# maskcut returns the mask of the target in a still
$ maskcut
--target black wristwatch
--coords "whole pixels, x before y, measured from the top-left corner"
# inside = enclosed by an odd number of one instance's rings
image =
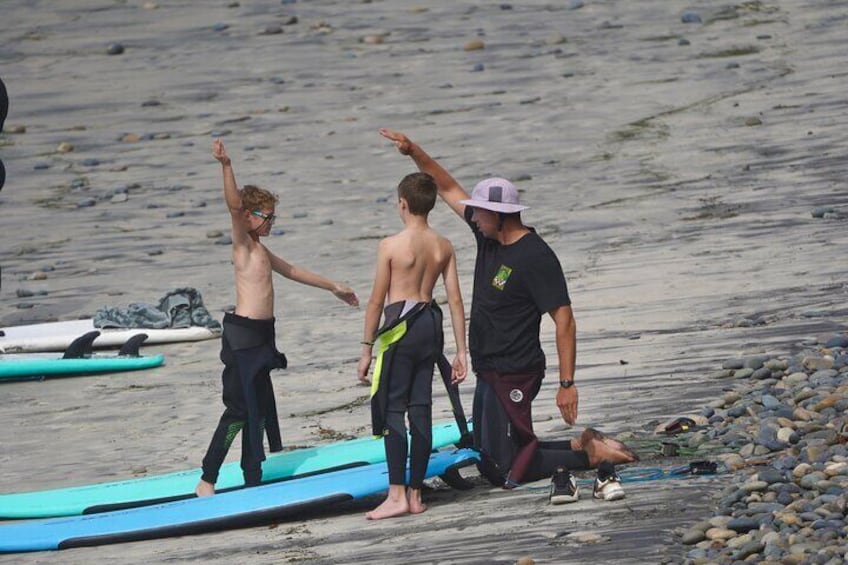
[[[560,380],[560,386],[563,388],[567,389],[573,386],[575,381],[571,380]]]

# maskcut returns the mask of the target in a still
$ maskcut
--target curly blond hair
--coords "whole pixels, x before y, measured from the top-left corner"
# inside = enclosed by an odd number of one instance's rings
[[[278,197],[274,194],[267,190],[253,185],[245,185],[240,194],[243,208],[249,211],[267,209],[274,209],[279,201]]]

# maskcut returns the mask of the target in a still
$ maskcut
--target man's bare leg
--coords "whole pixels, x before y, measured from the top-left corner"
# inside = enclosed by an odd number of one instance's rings
[[[406,495],[406,489],[405,485],[390,485],[389,491],[387,497],[378,507],[371,511],[366,513],[366,519],[375,520],[399,516],[409,513],[410,509],[410,505]]]
[[[199,497],[211,496],[215,494],[215,488],[214,484],[205,481],[201,479],[198,483],[195,490],[195,494]]]
[[[409,489],[408,496],[409,509],[409,513],[414,514],[418,514],[423,512],[427,510],[427,506],[422,502],[421,489]]]

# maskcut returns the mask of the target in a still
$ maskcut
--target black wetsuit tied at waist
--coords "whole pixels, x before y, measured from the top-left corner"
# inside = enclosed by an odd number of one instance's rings
[[[228,313],[224,317],[222,343],[220,358],[224,365],[222,374],[224,411],[203,463],[204,479],[213,484],[217,479],[217,473],[236,434],[239,430],[243,433],[242,462],[246,484],[258,483],[261,477],[261,463],[264,459],[263,435],[267,434],[270,452],[282,451],[282,444],[276,405],[269,371],[287,367],[286,357],[276,349],[274,319],[256,320]]]

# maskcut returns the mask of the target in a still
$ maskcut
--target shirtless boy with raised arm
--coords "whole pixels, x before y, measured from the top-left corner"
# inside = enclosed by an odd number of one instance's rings
[[[362,352],[358,367],[358,379],[367,384],[373,346],[377,345],[377,359],[371,391],[372,425],[374,435],[384,437],[390,487],[385,501],[365,516],[369,519],[382,519],[410,513],[417,514],[427,510],[421,499],[421,490],[432,446],[432,383],[434,366],[443,349],[442,312],[433,299],[433,289],[438,279],[442,278],[446,291],[457,352],[452,364],[451,384],[459,384],[466,376],[465,318],[456,265],[456,256],[452,244],[429,227],[428,216],[437,199],[437,187],[432,177],[424,173],[413,173],[403,178],[398,187],[398,210],[405,227],[401,232],[380,241],[374,284],[366,311]],[[407,432],[403,416],[408,412],[410,427],[410,481],[406,482]],[[381,312],[386,304],[384,325],[378,330]]]
[[[203,475],[196,488],[197,496],[213,495],[219,471],[234,438],[240,430],[242,434],[241,465],[247,487],[261,483],[261,463],[265,458],[263,446],[263,432],[267,434],[271,451],[281,451],[282,445],[269,370],[286,366],[285,356],[277,351],[275,343],[273,272],[300,283],[331,291],[338,298],[348,304],[358,306],[358,298],[352,289],[289,263],[269,250],[260,242],[260,238],[268,235],[275,220],[277,197],[268,191],[251,185],[238,188],[230,159],[221,140],[215,139],[212,156],[222,164],[225,201],[230,212],[232,225],[232,252],[236,289],[236,307],[234,312],[224,314],[221,359],[225,366],[222,374],[224,411],[203,461]]]

